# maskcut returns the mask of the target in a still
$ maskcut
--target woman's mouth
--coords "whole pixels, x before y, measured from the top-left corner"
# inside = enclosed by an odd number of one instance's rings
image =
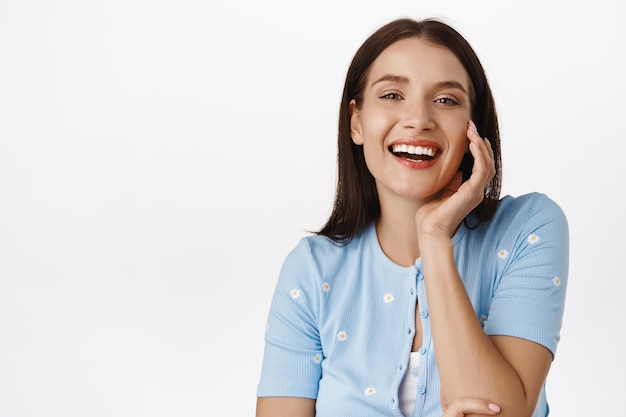
[[[415,162],[424,162],[433,160],[437,152],[435,148],[424,146],[417,146],[405,144],[396,144],[389,147],[389,150],[397,157]]]

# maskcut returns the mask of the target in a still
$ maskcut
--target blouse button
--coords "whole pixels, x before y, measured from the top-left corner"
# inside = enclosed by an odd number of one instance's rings
[[[426,352],[426,348],[422,347],[421,347],[418,352],[419,352],[420,355],[424,355]]]
[[[425,386],[421,385],[418,387],[418,391],[420,394],[424,394],[426,391],[426,390]]]
[[[428,316],[428,311],[426,310],[422,310],[420,313],[421,317],[423,318],[427,318]]]

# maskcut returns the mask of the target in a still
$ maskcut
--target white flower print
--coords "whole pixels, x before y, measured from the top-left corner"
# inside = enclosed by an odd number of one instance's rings
[[[534,244],[538,242],[540,237],[535,234],[531,234],[527,239],[527,242],[530,244]]]
[[[366,396],[370,396],[376,393],[376,389],[373,387],[367,387],[364,391],[364,392]]]
[[[501,259],[505,259],[508,255],[509,254],[507,250],[505,249],[503,249],[498,252],[498,257]]]
[[[347,338],[347,334],[346,332],[342,330],[337,333],[337,340],[341,342],[345,341]]]
[[[293,299],[297,299],[300,295],[300,290],[296,288],[295,288],[290,291],[290,294]]]
[[[320,363],[322,359],[322,355],[318,353],[313,357],[313,362],[318,363]]]
[[[394,300],[394,296],[390,293],[388,293],[384,295],[383,299],[384,303],[388,304],[392,302]]]
[[[561,285],[561,281],[559,277],[557,275],[553,280],[553,282],[554,286],[558,286],[557,287]]]
[[[329,292],[330,290],[330,284],[328,282],[324,282],[322,285],[322,290],[325,292]]]

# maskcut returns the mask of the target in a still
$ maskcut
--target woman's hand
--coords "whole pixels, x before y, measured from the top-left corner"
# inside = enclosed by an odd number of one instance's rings
[[[463,398],[455,401],[448,407],[444,407],[444,413],[442,417],[463,417],[468,414],[493,415],[497,415],[500,411],[500,407],[488,401],[484,400],[468,398]]]
[[[470,178],[462,184],[461,172],[457,173],[452,180],[442,191],[438,198],[423,205],[416,214],[416,225],[420,235],[451,238],[462,220],[476,207],[484,200],[484,190],[495,174],[494,154],[488,139],[481,138],[472,121],[468,127],[467,134],[469,141],[469,150],[475,160]]]

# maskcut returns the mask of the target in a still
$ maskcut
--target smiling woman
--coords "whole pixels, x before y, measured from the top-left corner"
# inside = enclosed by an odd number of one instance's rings
[[[257,394],[257,416],[372,416],[405,415],[434,417],[471,415],[546,416],[548,411],[544,385],[559,340],[568,270],[568,225],[560,206],[541,193],[500,198],[500,140],[494,102],[483,68],[468,42],[450,26],[435,20],[398,19],[373,32],[357,52],[347,73],[339,116],[338,149],[338,182],[333,211],[325,226],[314,236],[304,237],[285,259],[269,313],[263,368]]]
[[[367,167],[375,180],[380,203],[395,205],[394,198],[405,197],[414,201],[428,199],[449,183],[457,172],[463,157],[468,148],[467,130],[471,115],[471,103],[468,93],[470,82],[467,73],[456,57],[448,49],[437,46],[421,38],[412,37],[397,41],[384,50],[372,64],[367,77],[375,81],[366,84],[362,98],[358,104],[355,98],[350,101],[351,121],[351,138],[356,145],[362,145]],[[417,148],[421,149],[420,154],[431,153],[432,157],[414,157]],[[409,265],[415,261],[415,254],[410,254]],[[400,148],[401,153],[393,153],[394,148]]]

